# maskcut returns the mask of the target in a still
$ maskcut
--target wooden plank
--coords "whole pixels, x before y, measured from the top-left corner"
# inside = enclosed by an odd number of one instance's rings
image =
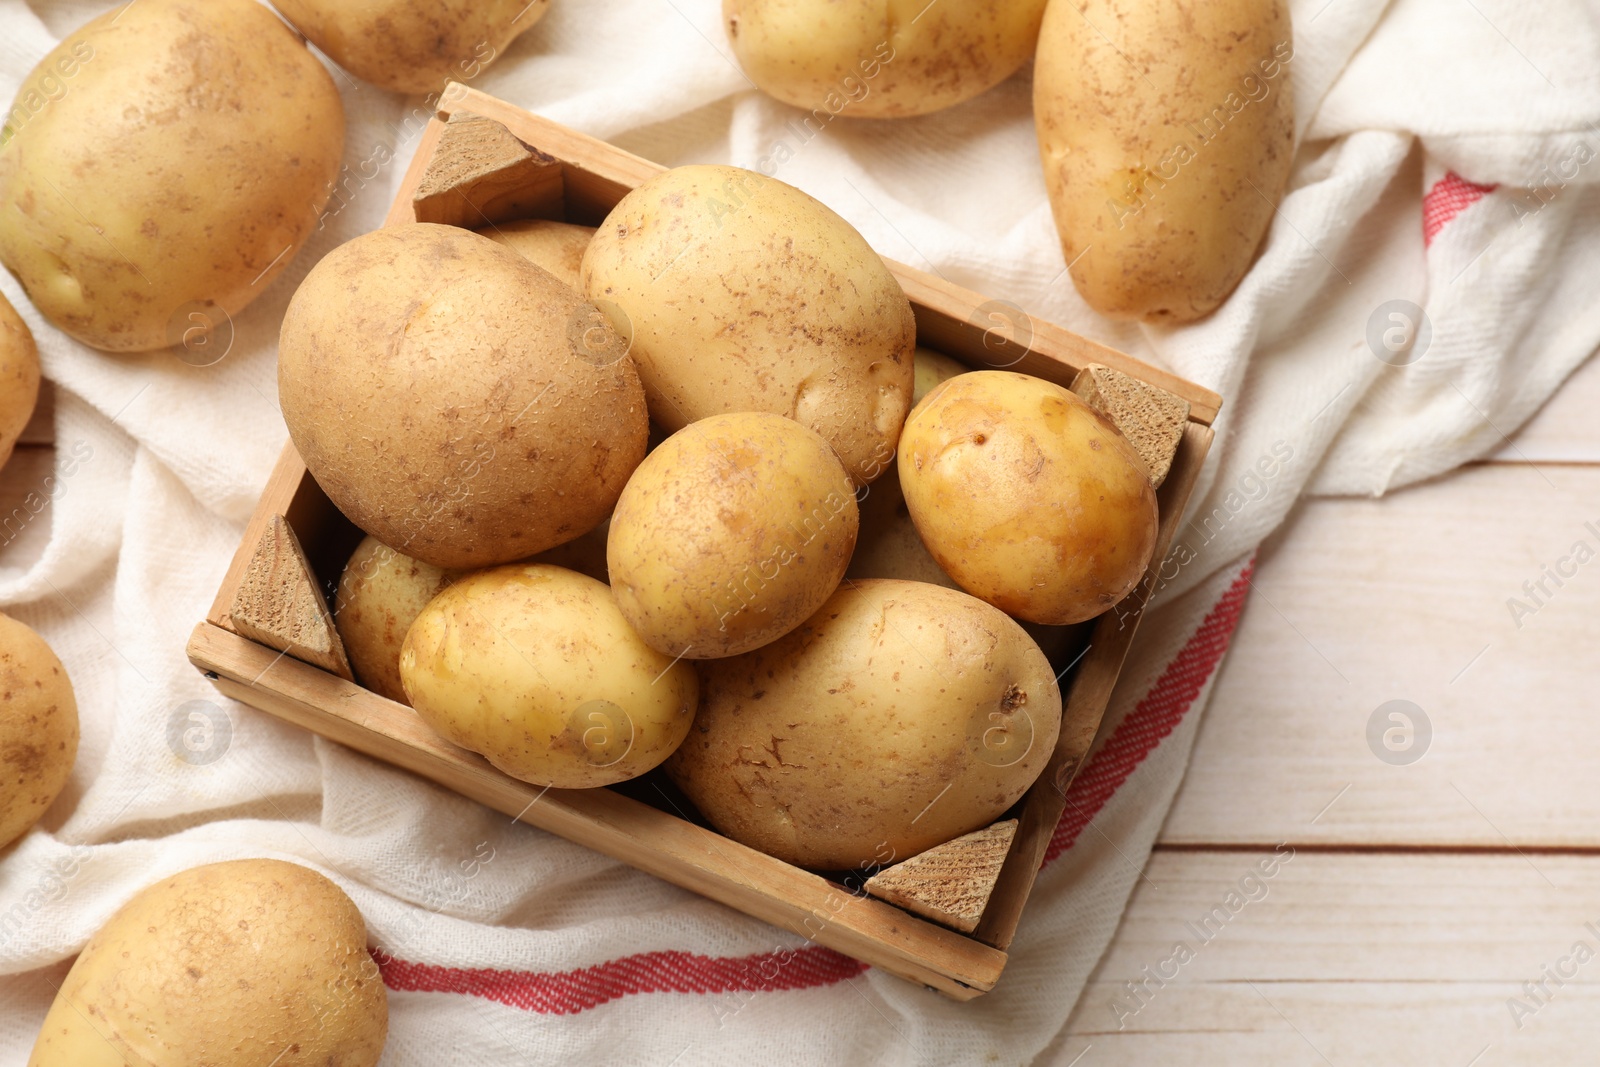
[[[1329,855],[1302,851],[1278,862],[1275,875],[1261,875],[1262,853],[1156,853],[1136,889],[1118,932],[1051,1054],[1039,1062],[1066,1065],[1092,1045],[1082,1064],[1289,1065],[1421,1064],[1472,1065],[1591,1063],[1600,1037],[1600,958],[1578,963],[1572,951],[1580,941],[1600,956],[1600,860],[1589,856]],[[1523,984],[1542,982],[1550,995],[1536,1005]],[[1546,977],[1559,968],[1570,974],[1559,987]]]
[[[1596,716],[1596,622],[1600,614],[1600,558],[1579,565],[1571,554],[1580,541],[1600,557],[1600,467],[1480,465],[1380,500],[1334,499],[1309,501],[1260,554],[1252,593],[1200,728],[1193,759],[1160,839],[1168,844],[1240,844],[1284,840],[1328,845],[1600,847],[1600,791],[1587,787],[1600,746],[1600,716]],[[1427,716],[1431,739],[1414,730],[1407,751],[1387,751],[1383,736],[1404,747],[1405,724],[1378,710],[1392,700],[1411,701]],[[1549,576],[1558,565],[1573,576]]]
[[[1550,400],[1501,448],[1488,457],[1490,462],[1507,462],[1600,463],[1600,436],[1595,432],[1594,413],[1600,406],[1600,359],[1591,358],[1574,372]]]
[[[432,780],[493,809],[592,848],[751,915],[961,1000],[992,988],[1004,965],[1006,954],[866,896],[856,896],[833,883],[610,790],[544,790],[504,775],[480,757],[445,742],[408,708],[205,622],[194,630],[188,649],[190,661],[211,674],[222,692],[339,743]]]
[[[884,258],[916,308],[919,342],[975,366],[1008,369],[1052,380],[1069,388],[1076,374],[1092,364],[1108,365],[1181,397],[1189,403],[1191,420],[1208,426],[1215,420],[1222,401],[1217,394],[1164,370],[1032,316],[1015,307],[955,285],[936,276]],[[1033,350],[1027,354],[1015,354],[1011,347],[1020,338]]]

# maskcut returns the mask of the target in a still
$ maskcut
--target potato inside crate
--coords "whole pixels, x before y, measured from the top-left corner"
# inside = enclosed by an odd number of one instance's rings
[[[1091,747],[1127,650],[1209,446],[1220,398],[1190,382],[933,276],[888,262],[914,308],[919,342],[975,369],[1000,368],[1031,374],[1070,388],[1079,371],[1100,363],[1182,399],[1188,406],[1168,477],[1159,487],[1160,532],[1151,569],[1133,593],[1112,611],[1087,624],[1050,658],[1062,676],[1063,716],[1059,742],[1042,776],[1002,819],[1016,819],[1015,832],[975,930],[966,935],[860,892],[868,871],[807,872],[717,835],[658,769],[632,782],[591,790],[545,790],[516,781],[435,735],[412,710],[239,636],[228,615],[255,546],[276,515],[284,516],[304,548],[314,581],[331,603],[343,565],[363,535],[327,500],[291,446],[286,448],[208,618],[195,629],[189,656],[227,694],[343,744],[413,772],[513,817],[577,841],[672,882],[955,999],[967,1000],[993,988],[1065,801],[1065,790]],[[385,224],[434,221],[480,229],[520,217],[598,225],[627,191],[665,169],[469,88],[451,86],[426,130]]]

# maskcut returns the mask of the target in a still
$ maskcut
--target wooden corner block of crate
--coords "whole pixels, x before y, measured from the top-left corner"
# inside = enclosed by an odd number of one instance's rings
[[[964,933],[970,933],[976,928],[998,878],[1018,826],[1017,819],[1008,819],[939,845],[876,874],[864,884],[870,895]]]
[[[229,618],[234,630],[244,637],[353,681],[353,673],[334,624],[300,542],[284,517],[277,514],[271,518],[259,540],[230,607]]]
[[[563,168],[559,160],[521,141],[501,122],[463,110],[450,116],[412,198],[416,221],[476,228],[524,217],[560,217],[564,195]]]
[[[1190,406],[1185,399],[1109,366],[1091,364],[1078,373],[1071,389],[1117,426],[1145,460],[1154,486],[1159,487],[1166,477],[1189,420]]]

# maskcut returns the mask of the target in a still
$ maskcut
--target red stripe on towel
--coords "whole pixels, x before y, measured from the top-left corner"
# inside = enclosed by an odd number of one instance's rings
[[[1495,190],[1496,184],[1481,185],[1465,180],[1453,172],[1449,172],[1425,194],[1422,204],[1423,228],[1425,247],[1430,246],[1439,231],[1460,213]]]
[[[1186,715],[1225,654],[1237,625],[1245,601],[1254,564],[1251,559],[1151,689],[1095,753],[1067,790],[1066,807],[1047,848],[1044,861],[1046,865],[1072,846],[1078,836],[1143,761]]]

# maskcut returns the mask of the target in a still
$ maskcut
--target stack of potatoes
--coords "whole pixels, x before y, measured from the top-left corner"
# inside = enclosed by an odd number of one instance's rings
[[[430,223],[391,227],[355,239],[324,257],[293,297],[280,334],[280,400],[296,447],[327,496],[368,535],[344,570],[334,617],[361,682],[412,707],[442,735],[524,781],[560,788],[597,788],[663,768],[712,825],[734,839],[809,869],[842,870],[909,856],[994,821],[1026,791],[1051,757],[1061,722],[1056,673],[1035,638],[1098,615],[1133,589],[1153,554],[1158,516],[1149,474],[1137,452],[1109,423],[1063,387],[1015,372],[973,371],[918,347],[912,306],[883,262],[841,217],[785,183],[734,167],[692,166],[665,172],[624,197],[597,230],[537,220],[474,232]]]

